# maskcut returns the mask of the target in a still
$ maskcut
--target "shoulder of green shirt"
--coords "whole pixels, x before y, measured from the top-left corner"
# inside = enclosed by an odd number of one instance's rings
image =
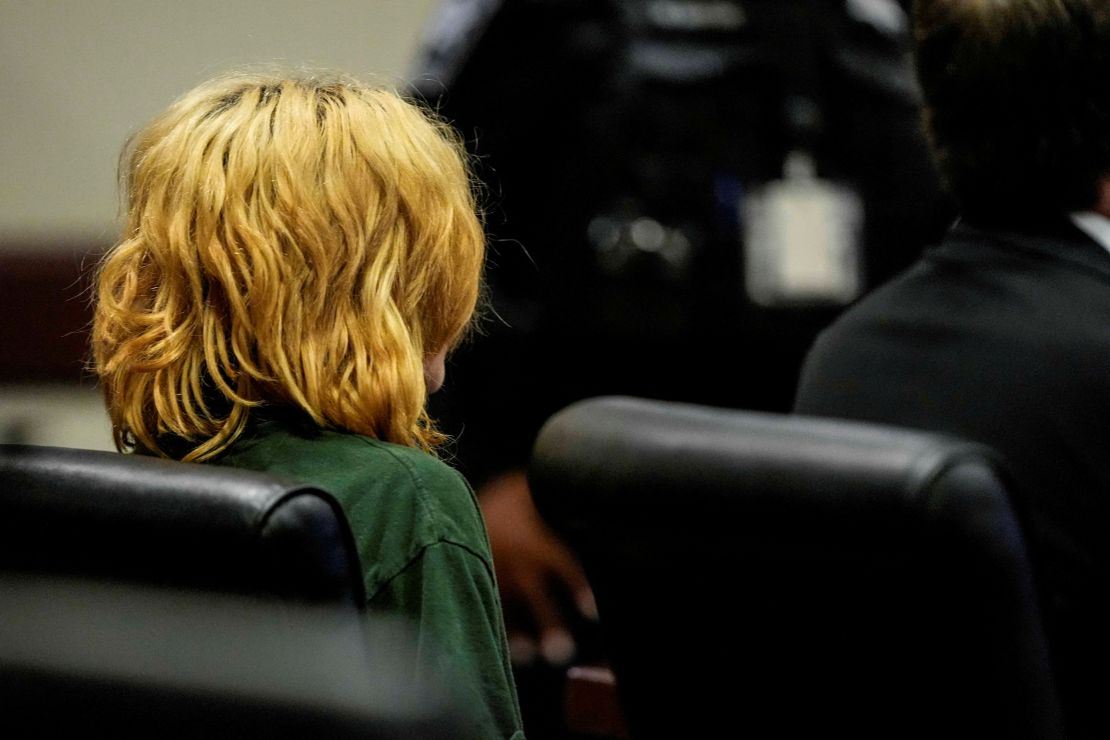
[[[319,487],[336,497],[343,506],[352,528],[365,527],[368,518],[384,513],[398,514],[405,507],[418,506],[419,518],[406,559],[416,556],[419,549],[437,542],[452,543],[468,549],[492,569],[485,529],[473,490],[457,470],[424,451],[347,432],[323,429],[293,429],[280,425],[267,425],[235,443],[217,462],[221,464],[265,470]],[[390,495],[403,490],[408,496]]]

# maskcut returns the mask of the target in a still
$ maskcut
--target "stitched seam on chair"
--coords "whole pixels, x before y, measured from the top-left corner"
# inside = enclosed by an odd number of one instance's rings
[[[996,476],[1003,470],[999,456],[987,447],[970,442],[962,443],[954,450],[943,443],[930,442],[926,449],[916,456],[903,486],[903,498],[928,508],[932,507],[936,502],[932,500],[931,490],[934,483],[954,468],[969,462],[981,461],[987,465]]]
[[[270,517],[276,508],[282,504],[292,495],[306,488],[321,492],[328,493],[322,489],[309,483],[291,478],[285,479],[278,475],[267,473],[272,479],[271,500],[256,513],[253,525],[259,532],[266,525]],[[288,438],[278,437],[278,451],[290,444]],[[337,501],[332,501],[333,508],[339,505]],[[342,507],[338,507],[338,511],[342,512]]]
[[[343,515],[342,508],[330,493],[319,487],[310,484],[290,482],[286,484],[274,482],[272,487],[279,495],[268,503],[264,509],[257,513],[257,522],[256,527],[260,532],[266,527],[278,508],[294,497],[305,495],[314,496],[322,500],[330,506],[334,512]]]

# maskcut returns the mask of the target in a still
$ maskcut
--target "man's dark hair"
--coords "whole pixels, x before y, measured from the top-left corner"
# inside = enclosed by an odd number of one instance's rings
[[[917,72],[927,102],[927,124],[939,164],[965,214],[1007,219],[1044,216],[1049,213],[1090,208],[1096,202],[1099,179],[1110,170],[1110,0],[918,0],[916,10]]]

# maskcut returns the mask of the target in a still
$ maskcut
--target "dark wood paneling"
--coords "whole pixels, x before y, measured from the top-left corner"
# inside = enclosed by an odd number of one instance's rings
[[[100,253],[99,247],[12,248],[4,244],[0,251],[0,382],[59,382],[76,383],[88,375],[85,366],[88,355],[88,329],[92,314],[89,285]]]

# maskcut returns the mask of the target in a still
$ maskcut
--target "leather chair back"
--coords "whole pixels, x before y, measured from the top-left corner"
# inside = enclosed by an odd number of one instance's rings
[[[716,736],[899,738],[954,737],[1059,738],[1058,711],[1027,554],[999,461],[989,449],[937,435],[859,423],[724,410],[626,398],[604,398],[577,403],[549,419],[535,446],[529,477],[539,510],[581,557],[595,593],[620,696],[634,738]]]
[[[423,676],[412,668],[418,663],[418,642],[407,625],[332,605],[275,602],[232,594],[202,593],[131,583],[108,583],[100,580],[23,574],[0,576],[0,706],[4,707],[5,737],[204,738],[321,738],[350,739],[455,738],[466,715],[431,672]]]
[[[0,444],[0,571],[65,574],[327,603],[340,602],[361,610],[365,603],[359,562],[349,527],[337,500],[322,490],[249,471],[97,451]]]

